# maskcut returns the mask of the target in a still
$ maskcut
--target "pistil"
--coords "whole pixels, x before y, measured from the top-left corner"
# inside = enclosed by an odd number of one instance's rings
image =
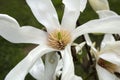
[[[67,44],[71,42],[71,36],[69,31],[61,29],[57,30],[56,30],[52,32],[48,35],[48,45],[52,47],[53,48],[60,50],[63,50]]]

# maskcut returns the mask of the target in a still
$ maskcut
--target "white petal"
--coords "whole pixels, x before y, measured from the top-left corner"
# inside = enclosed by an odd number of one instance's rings
[[[65,50],[61,51],[62,56],[63,60],[63,68],[61,80],[82,80],[81,77],[76,77],[76,75],[74,73],[74,68],[73,59],[71,53],[70,46],[68,46],[70,45],[66,46]]]
[[[120,50],[120,41],[114,41],[116,42],[106,43],[105,47],[101,50],[101,52],[106,53],[107,52],[111,52],[115,53],[119,55],[120,53],[119,54]]]
[[[84,34],[89,33],[117,33],[115,34],[120,33],[120,17],[113,16],[115,17],[104,18],[100,19],[92,20],[86,23],[81,26],[80,26],[73,31],[72,34],[73,36],[74,34],[73,39],[74,40],[78,37]]]
[[[44,80],[44,64],[41,58],[39,58],[34,65],[30,70],[29,72],[35,79],[40,80]]]
[[[80,0],[80,11],[83,12],[86,7],[87,3],[87,0]]]
[[[97,11],[97,15],[98,14],[100,18],[104,18],[114,16],[118,16],[118,14],[112,11],[108,10],[99,10],[101,11]]]
[[[109,10],[109,7],[108,0],[89,0],[89,2],[91,6],[95,11],[104,10]]]
[[[98,74],[99,80],[116,80],[116,76],[113,74],[109,72],[103,68],[98,65],[96,65],[96,69]]]
[[[82,78],[78,76],[74,75],[70,80],[82,80]]]
[[[101,55],[99,57],[103,58],[103,59],[115,64],[119,66],[120,66],[120,42],[118,41],[117,41],[113,43],[112,42],[108,44],[103,48],[105,49],[102,49],[100,53]]]
[[[52,31],[53,30],[60,26],[59,23],[56,11],[51,1],[52,0],[26,0],[26,1],[30,7],[34,15],[38,21],[46,27],[48,31]]]
[[[100,56],[99,57],[107,61],[112,63],[113,64],[117,66],[116,71],[119,72],[120,72],[119,65],[120,67],[120,52],[119,54],[120,50],[120,42],[118,41],[114,42],[116,41],[112,41],[110,42],[106,42],[106,43],[100,52]],[[116,77],[117,78],[113,80],[119,80],[120,80],[120,79],[119,79]]]
[[[44,44],[44,46],[47,42],[47,38],[48,34],[46,32],[31,26],[22,26],[20,29],[21,35],[25,35],[26,36],[22,38],[27,40],[25,41],[27,42],[31,42],[29,41],[33,42],[32,41],[37,44]]]
[[[101,43],[101,50],[106,46],[104,45],[111,43],[111,42],[115,42],[115,40],[112,34],[105,34],[103,39]]]
[[[61,26],[66,29],[70,31],[74,30],[76,26],[76,22],[80,14],[80,12],[78,11],[71,11],[67,9],[66,10],[65,8],[64,13]]]
[[[39,46],[34,49],[20,62],[9,72],[5,79],[6,80],[24,80],[25,77],[30,70],[34,64],[38,59],[39,58],[42,56],[46,53],[53,51],[53,50],[45,46],[39,45],[41,46]]]
[[[86,6],[87,0],[77,0],[73,1],[71,0],[63,0],[64,5],[65,3],[66,8],[71,9],[69,10],[74,10],[83,11],[84,10]]]
[[[48,54],[46,54],[45,59],[45,80],[56,80],[55,72],[59,59],[60,58],[58,54],[54,52]]]
[[[46,36],[47,38],[46,34],[47,35],[45,32],[33,27],[29,26],[20,27],[16,20],[13,18],[9,16],[4,14],[0,14],[0,36],[4,37],[6,39],[11,42],[16,43],[31,43],[40,44],[41,42],[41,44],[46,41]],[[42,37],[43,36],[45,37]]]
[[[76,22],[80,14],[80,11],[83,11],[86,6],[86,4],[87,0],[82,1],[84,0],[74,0],[76,1],[72,0],[63,0],[63,2],[65,6],[64,13],[61,25],[62,25],[62,27],[70,30],[70,31],[74,29],[76,26]]]
[[[56,69],[55,73],[57,77],[61,77],[60,76],[62,73],[63,64],[63,60],[61,59],[60,59],[56,68]]]
[[[107,52],[102,54],[98,57],[100,57],[105,60],[117,65],[120,66],[120,54],[118,54],[114,52]]]

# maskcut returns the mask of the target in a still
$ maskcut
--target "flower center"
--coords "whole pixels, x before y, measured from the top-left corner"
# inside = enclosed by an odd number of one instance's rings
[[[67,44],[71,42],[71,37],[70,32],[66,30],[60,29],[61,30],[56,30],[52,32],[48,35],[48,45],[52,47],[53,48],[60,50],[63,50]]]

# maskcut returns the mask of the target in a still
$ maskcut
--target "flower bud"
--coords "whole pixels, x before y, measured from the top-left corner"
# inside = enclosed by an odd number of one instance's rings
[[[89,2],[91,6],[95,11],[104,10],[109,10],[109,5],[107,0],[89,0]]]

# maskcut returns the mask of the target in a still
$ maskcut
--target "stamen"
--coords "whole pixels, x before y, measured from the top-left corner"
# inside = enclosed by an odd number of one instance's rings
[[[60,50],[63,50],[68,43],[70,43],[71,39],[71,36],[69,31],[61,29],[62,30],[56,30],[52,32],[48,35],[48,45],[52,47],[53,48]]]

